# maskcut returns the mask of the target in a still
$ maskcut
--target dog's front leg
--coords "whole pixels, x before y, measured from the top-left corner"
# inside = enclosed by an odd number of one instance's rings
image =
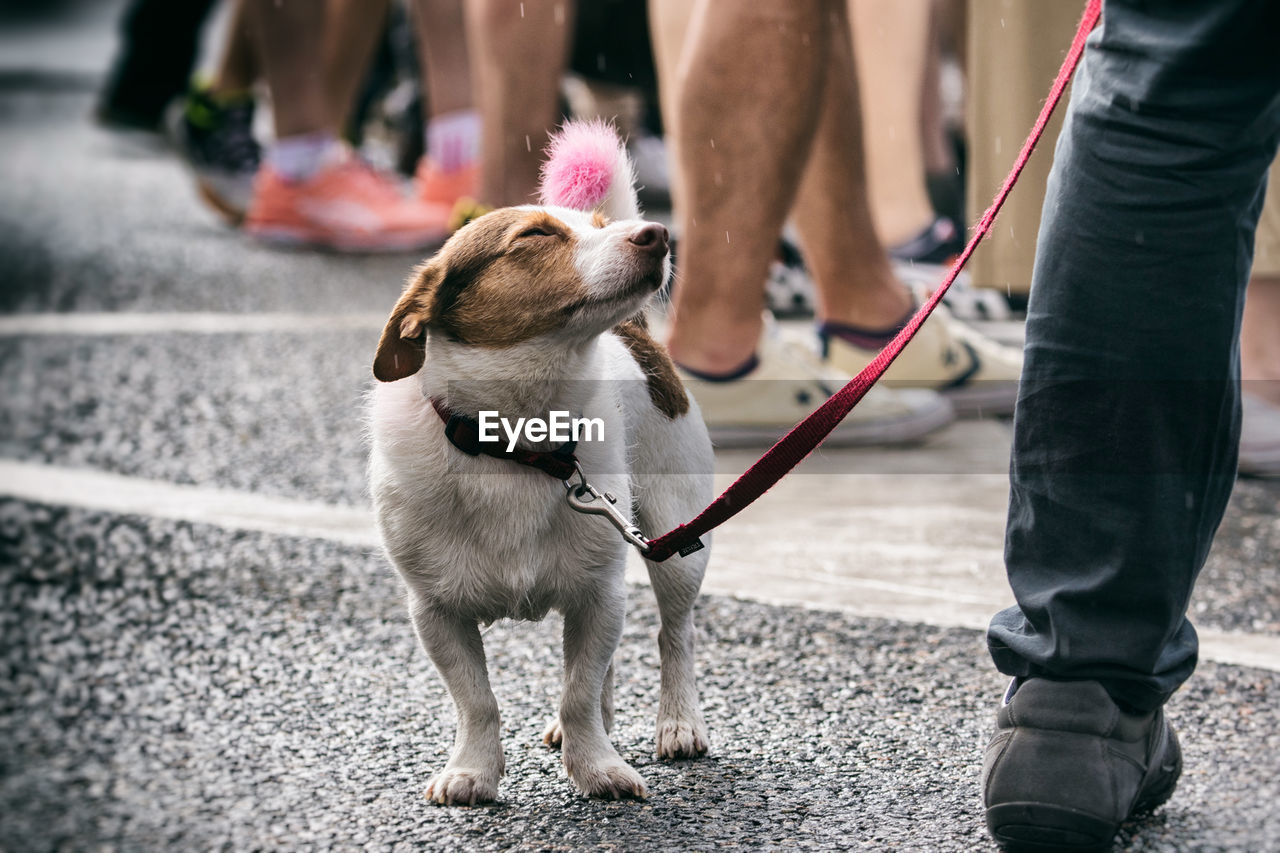
[[[625,613],[625,592],[622,582],[622,569],[619,565],[613,585],[599,595],[576,603],[564,613],[565,686],[559,713],[563,760],[569,776],[582,791],[591,796],[614,799],[647,796],[647,786],[643,778],[623,760],[609,740],[604,720],[605,712],[612,716],[611,697],[605,697],[605,677],[611,666],[612,657],[620,641]]]
[[[611,659],[610,664],[606,673],[601,696],[601,717],[606,734],[611,732],[614,719],[614,691],[615,667]],[[563,738],[561,725],[558,716],[545,728],[543,735],[543,743],[553,748],[560,748]]]
[[[656,750],[659,757],[673,759],[693,758],[705,754],[710,746],[707,729],[700,710],[695,669],[693,611],[706,561],[705,554],[695,554],[688,558],[677,558],[665,563],[648,563],[649,575],[658,602],[661,622],[658,638],[661,667],[661,681],[656,740]]]
[[[421,600],[411,600],[410,609],[419,638],[445,682],[456,706],[457,726],[454,749],[446,766],[428,784],[424,795],[431,801],[449,805],[464,804],[471,805],[496,799],[498,781],[504,770],[504,758],[501,746],[498,705],[489,684],[482,640],[476,623],[444,612]]]

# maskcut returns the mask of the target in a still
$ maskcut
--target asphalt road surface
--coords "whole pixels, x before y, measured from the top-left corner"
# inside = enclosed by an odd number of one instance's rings
[[[455,719],[441,684],[413,638],[394,573],[373,545],[326,530],[303,536],[156,513],[104,511],[92,487],[65,488],[49,500],[14,497],[0,485],[0,850],[314,849],[439,850],[989,849],[980,808],[980,758],[1005,681],[991,669],[979,630],[866,614],[812,591],[768,596],[727,557],[715,589],[698,605],[699,667],[713,749],[705,760],[663,763],[652,756],[657,694],[656,611],[648,588],[634,586],[619,662],[617,748],[649,781],[647,801],[606,803],[581,799],[539,737],[558,700],[559,623],[499,623],[485,636],[509,762],[497,804],[475,809],[430,806],[421,791],[447,755]],[[110,14],[89,6],[55,28],[38,24],[1,36],[0,116],[0,459],[54,472],[113,472],[140,484],[176,485],[364,511],[362,403],[378,321],[396,296],[414,256],[349,257],[256,248],[202,210],[181,167],[158,141],[109,134],[88,122],[96,76],[85,71],[109,49]],[[1280,850],[1280,657],[1271,653],[1280,634],[1280,484],[1241,481],[1192,608],[1199,625],[1230,641],[1264,648],[1257,668],[1207,660],[1168,708],[1186,749],[1186,773],[1173,799],[1155,815],[1125,826],[1120,846],[1134,850]],[[755,527],[726,528],[725,549],[759,535],[805,553],[784,506],[764,501]],[[960,503],[955,480],[998,473],[966,463],[931,495],[934,504]],[[824,480],[822,501],[837,511],[854,500]],[[29,45],[68,45],[64,68]],[[932,451],[947,459],[964,455],[945,441]],[[784,597],[810,606],[764,604]]]

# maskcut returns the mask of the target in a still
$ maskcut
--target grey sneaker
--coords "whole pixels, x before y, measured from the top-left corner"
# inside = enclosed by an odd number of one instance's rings
[[[1161,709],[1141,716],[1122,711],[1097,681],[1062,682],[1036,678],[1011,686],[997,715],[997,732],[987,747],[983,771],[984,804],[989,831],[1001,846],[1010,851],[1088,851],[1108,849],[1124,820],[1157,807],[1170,798],[1181,772],[1182,759],[1178,740]]]

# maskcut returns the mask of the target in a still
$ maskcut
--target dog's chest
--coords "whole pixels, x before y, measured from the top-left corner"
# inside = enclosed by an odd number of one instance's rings
[[[415,594],[441,607],[485,621],[501,618],[537,619],[553,608],[577,601],[622,568],[626,549],[616,531],[602,518],[579,514],[569,507],[563,482],[547,474],[503,459],[465,456],[448,444],[437,424],[424,417],[416,430],[394,430],[374,419],[375,443],[371,474],[374,501],[385,545],[396,566]],[[618,440],[579,447],[579,458],[594,483],[616,494],[620,505],[630,505],[622,422],[607,419],[605,436],[612,426]]]
[[[610,528],[601,530],[597,520],[575,512],[567,504],[564,484],[540,472],[524,470],[466,477],[455,483],[456,512],[445,538],[456,542],[456,559],[444,559],[436,585],[444,597],[474,607],[493,606],[509,617],[538,618],[551,608],[589,588],[601,572],[610,570],[619,557],[620,544]],[[625,489],[625,483],[617,483],[614,488]]]

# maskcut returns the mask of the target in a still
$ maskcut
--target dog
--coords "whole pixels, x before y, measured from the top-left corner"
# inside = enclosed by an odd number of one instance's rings
[[[480,626],[500,618],[539,620],[552,608],[563,615],[565,678],[558,712],[543,741],[559,748],[570,780],[587,796],[616,799],[648,796],[646,781],[624,761],[608,738],[613,718],[613,658],[624,623],[626,539],[604,516],[575,512],[567,497],[605,501],[654,536],[692,518],[711,498],[712,447],[694,399],[687,395],[667,354],[649,335],[642,318],[645,304],[671,275],[667,230],[640,218],[632,166],[612,127],[580,123],[567,125],[552,142],[543,170],[541,205],[498,209],[467,224],[411,276],[382,333],[374,361],[370,489],[385,550],[404,582],[416,635],[441,675],[457,708],[457,732],[451,758],[426,787],[426,798],[440,804],[473,804],[495,800],[504,766],[497,703],[489,685]],[[660,611],[661,683],[656,732],[656,755],[670,759],[697,757],[709,747],[695,679],[693,611],[710,550],[646,564]],[[563,445],[530,433],[512,450],[525,464],[457,443],[459,426],[476,441],[480,417],[497,412],[510,423],[544,421],[555,412],[580,413],[602,426],[594,440],[578,441],[572,465]],[[507,450],[507,434],[490,447]]]

